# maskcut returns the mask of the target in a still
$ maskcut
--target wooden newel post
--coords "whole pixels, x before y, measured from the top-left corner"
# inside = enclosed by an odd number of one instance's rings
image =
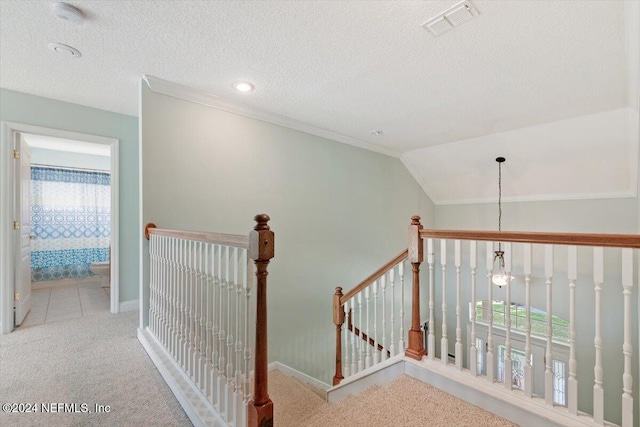
[[[408,258],[412,265],[412,276],[413,280],[412,293],[412,319],[411,328],[408,334],[408,347],[405,352],[406,356],[419,360],[426,354],[424,347],[424,339],[423,332],[420,328],[420,282],[419,271],[420,265],[423,260],[423,241],[419,234],[422,227],[419,216],[412,216],[412,222],[408,229]]]
[[[344,322],[344,310],[343,306],[340,302],[340,300],[343,295],[341,287],[337,287],[333,299],[333,321],[336,326],[336,370],[333,379],[333,385],[339,384],[344,378],[342,372],[342,326]]]
[[[254,394],[253,399],[248,408],[249,427],[273,427],[273,404],[268,394],[268,367],[267,336],[267,268],[270,261],[274,256],[274,235],[267,223],[271,219],[265,214],[255,215],[256,227],[249,233],[249,256],[255,262],[256,270],[257,303],[254,378]]]

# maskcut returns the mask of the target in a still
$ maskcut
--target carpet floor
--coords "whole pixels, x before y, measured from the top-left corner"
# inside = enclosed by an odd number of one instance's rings
[[[192,426],[188,418],[137,339],[138,312],[128,312],[119,314],[101,313],[85,317],[19,329],[13,333],[0,336],[0,404],[13,403],[36,404],[41,411],[40,404],[44,403],[60,411],[56,413],[12,413],[0,412],[0,426],[45,426]],[[109,406],[109,412],[95,412],[95,404]],[[59,404],[77,404],[65,413]],[[83,402],[90,413],[83,412]]]
[[[274,425],[278,427],[409,427],[439,426],[446,427],[514,426],[516,425],[487,411],[461,400],[427,384],[406,375],[401,376],[385,387],[373,387],[356,396],[350,396],[336,403],[328,403],[311,391],[307,385],[276,370],[271,372],[269,378],[269,394],[274,403]]]

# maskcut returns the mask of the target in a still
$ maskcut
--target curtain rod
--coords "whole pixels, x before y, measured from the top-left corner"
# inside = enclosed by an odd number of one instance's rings
[[[69,167],[55,165],[51,165],[38,163],[31,163],[31,166],[40,167],[46,167],[53,168],[70,170],[85,171],[97,172],[108,173],[110,174],[111,172],[110,170],[96,169],[87,168]]]

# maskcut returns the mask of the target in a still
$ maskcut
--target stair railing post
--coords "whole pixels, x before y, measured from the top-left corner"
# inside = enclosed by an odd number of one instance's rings
[[[343,295],[341,287],[337,287],[334,295],[333,296],[333,321],[336,326],[336,359],[335,374],[333,378],[333,385],[339,384],[344,378],[342,370],[342,327],[345,319],[344,308],[340,301],[340,300]]]
[[[248,408],[249,427],[273,427],[273,404],[268,394],[268,367],[267,336],[267,279],[268,273],[267,268],[270,261],[274,256],[274,235],[267,223],[271,219],[265,214],[258,214],[254,219],[257,223],[249,235],[249,254],[256,266],[256,287],[257,291],[256,306],[256,325],[254,379],[254,394],[253,399]]]
[[[412,324],[408,334],[408,347],[405,352],[406,356],[419,360],[426,354],[424,347],[424,339],[423,332],[420,328],[420,286],[419,267],[423,260],[423,242],[420,236],[420,231],[423,227],[420,223],[420,216],[412,216],[412,222],[408,229],[408,257],[409,261],[412,265],[413,280],[412,293]]]

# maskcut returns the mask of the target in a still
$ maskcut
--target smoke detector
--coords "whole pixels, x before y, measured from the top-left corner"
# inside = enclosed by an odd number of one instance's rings
[[[67,3],[62,2],[58,2],[53,4],[52,9],[54,14],[59,18],[65,20],[74,24],[79,25],[84,22],[84,15],[82,11],[78,8],[74,6]]]
[[[471,4],[469,0],[465,0],[453,6],[445,11],[422,24],[422,27],[437,36],[480,14],[475,7]]]

